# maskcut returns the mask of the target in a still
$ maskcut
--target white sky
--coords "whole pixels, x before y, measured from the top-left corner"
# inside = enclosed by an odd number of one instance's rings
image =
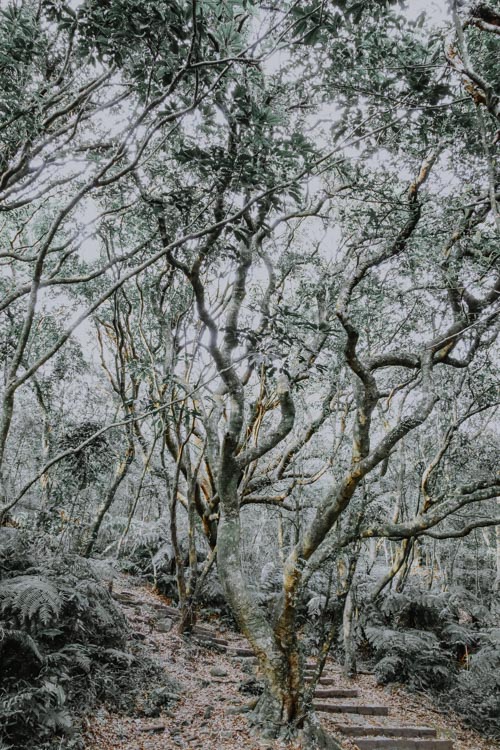
[[[446,0],[408,0],[406,14],[413,20],[417,18],[422,11],[426,11],[429,18],[433,18],[437,21],[441,21],[445,19],[449,16],[448,4]]]
[[[408,0],[408,7],[406,11],[410,18],[415,19],[424,9],[430,17],[431,16],[439,20],[448,17],[447,0]],[[70,0],[70,6],[75,9],[82,4],[83,0]],[[0,0],[0,8],[6,8],[12,0]]]

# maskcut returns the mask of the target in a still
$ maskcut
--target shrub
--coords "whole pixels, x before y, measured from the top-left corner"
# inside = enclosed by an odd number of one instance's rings
[[[489,611],[468,592],[462,589],[437,594],[410,589],[402,593],[392,592],[364,608],[363,629],[370,650],[376,676],[380,683],[399,682],[413,689],[430,692],[441,707],[458,711],[466,723],[488,736],[500,737],[500,629],[491,627],[494,619]]]
[[[450,655],[442,650],[438,639],[435,634],[423,631],[413,630],[395,630],[386,628],[368,627],[365,632],[370,643],[374,650],[376,662],[375,671],[378,681],[384,684],[394,681],[403,682],[413,689],[423,690],[436,689],[443,689],[450,686],[457,670]]]
[[[17,750],[49,748],[55,737],[65,735],[64,748],[78,747],[80,719],[94,705],[102,702],[119,709],[126,709],[133,705],[148,672],[148,681],[160,676],[160,669],[131,653],[127,642],[129,634],[126,620],[107,589],[99,581],[90,563],[78,557],[44,552],[17,538],[14,542],[0,547],[0,657],[2,664],[0,679],[0,734],[7,747]]]

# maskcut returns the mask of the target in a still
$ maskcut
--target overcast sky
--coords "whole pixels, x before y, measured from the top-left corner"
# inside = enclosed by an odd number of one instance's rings
[[[419,16],[422,11],[426,11],[427,15],[439,21],[449,17],[448,4],[445,0],[409,0],[407,11],[408,16],[413,19]]]
[[[440,19],[445,18],[448,14],[447,7],[448,5],[447,0],[408,0],[407,4],[408,8],[407,11],[411,18],[416,18],[424,9],[428,15]],[[82,4],[83,0],[70,0],[70,5],[75,8]],[[9,4],[9,0],[0,0],[0,8],[6,8]]]

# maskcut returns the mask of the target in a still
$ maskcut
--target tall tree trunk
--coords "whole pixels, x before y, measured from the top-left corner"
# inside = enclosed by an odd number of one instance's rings
[[[354,635],[355,611],[356,611],[354,591],[351,587],[346,596],[343,613],[343,631],[344,653],[344,671],[346,675],[350,677],[355,675],[357,671],[356,654],[356,645]]]
[[[197,617],[196,608],[197,579],[198,559],[196,545],[196,508],[194,494],[199,490],[196,481],[192,481],[190,485],[187,498],[188,506],[188,577],[184,576],[184,596],[181,602],[181,614],[178,628],[180,633],[191,632],[195,625]]]
[[[500,525],[497,525],[495,528],[496,555],[496,576],[493,588],[494,592],[500,592]],[[500,496],[496,500],[498,506],[500,507]]]
[[[132,433],[129,425],[127,428],[127,436],[128,442],[126,451],[123,459],[118,465],[115,472],[113,480],[98,511],[90,532],[89,537],[84,552],[84,556],[90,556],[94,547],[103,521],[114,500],[119,487],[126,476],[132,464],[135,457],[135,447]]]
[[[34,376],[33,383],[35,395],[43,415],[42,423],[41,452],[42,465],[47,464],[49,460],[51,451],[51,438],[52,428],[50,418],[50,409],[47,403],[38,379]],[[40,477],[41,501],[41,506],[36,521],[36,525],[37,529],[42,529],[49,518],[50,498],[52,484],[48,472],[44,472]]]

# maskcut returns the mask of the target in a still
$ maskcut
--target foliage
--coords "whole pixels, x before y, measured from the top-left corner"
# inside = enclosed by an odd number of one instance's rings
[[[61,472],[66,483],[73,482],[82,488],[96,479],[109,463],[109,446],[107,436],[101,435],[91,443],[78,451],[69,454],[61,463]],[[58,444],[60,452],[73,451],[101,429],[102,425],[88,421],[69,428]]]
[[[400,682],[411,689],[426,691],[434,695],[440,705],[458,712],[466,723],[487,735],[500,737],[500,640],[498,628],[493,628],[491,613],[470,594],[462,589],[436,594],[410,589],[401,593],[392,592],[380,598],[376,605],[367,606],[364,618],[364,633],[370,647],[376,676],[380,683]]]
[[[121,556],[118,563],[121,570],[129,574],[139,577],[153,585],[158,592],[178,602],[178,593],[174,552],[167,529],[161,520],[153,524],[134,524],[121,550]],[[204,581],[197,601],[206,609],[228,615],[227,603],[217,575],[216,569],[212,568]],[[201,573],[207,557],[206,549],[200,546],[197,550],[197,573]],[[187,565],[188,551],[186,537],[182,536],[180,540],[180,552]],[[104,529],[108,534],[110,529]]]
[[[462,715],[466,723],[483,733],[500,739],[500,630],[496,628],[482,631],[480,635],[479,647],[468,659],[467,668],[460,671],[457,682],[450,690],[446,700],[448,706]]]
[[[98,579],[91,564],[77,557],[62,555],[56,550],[43,551],[42,544],[35,545],[19,540],[13,545],[0,549],[0,651],[2,663],[0,682],[0,731],[11,748],[49,747],[55,736],[65,736],[65,747],[76,747],[78,743],[80,719],[93,706],[104,702],[119,709],[131,709],[146,677],[153,682],[160,670],[141,656],[132,653],[127,642],[128,630],[125,620],[108,591]]]
[[[366,628],[365,632],[369,642],[373,649],[376,662],[375,671],[378,681],[384,684],[394,681],[403,682],[413,689],[442,689],[451,684],[453,677],[453,664],[449,656],[441,651],[439,641],[435,634],[422,631],[406,629],[401,631],[389,629],[373,628]]]

